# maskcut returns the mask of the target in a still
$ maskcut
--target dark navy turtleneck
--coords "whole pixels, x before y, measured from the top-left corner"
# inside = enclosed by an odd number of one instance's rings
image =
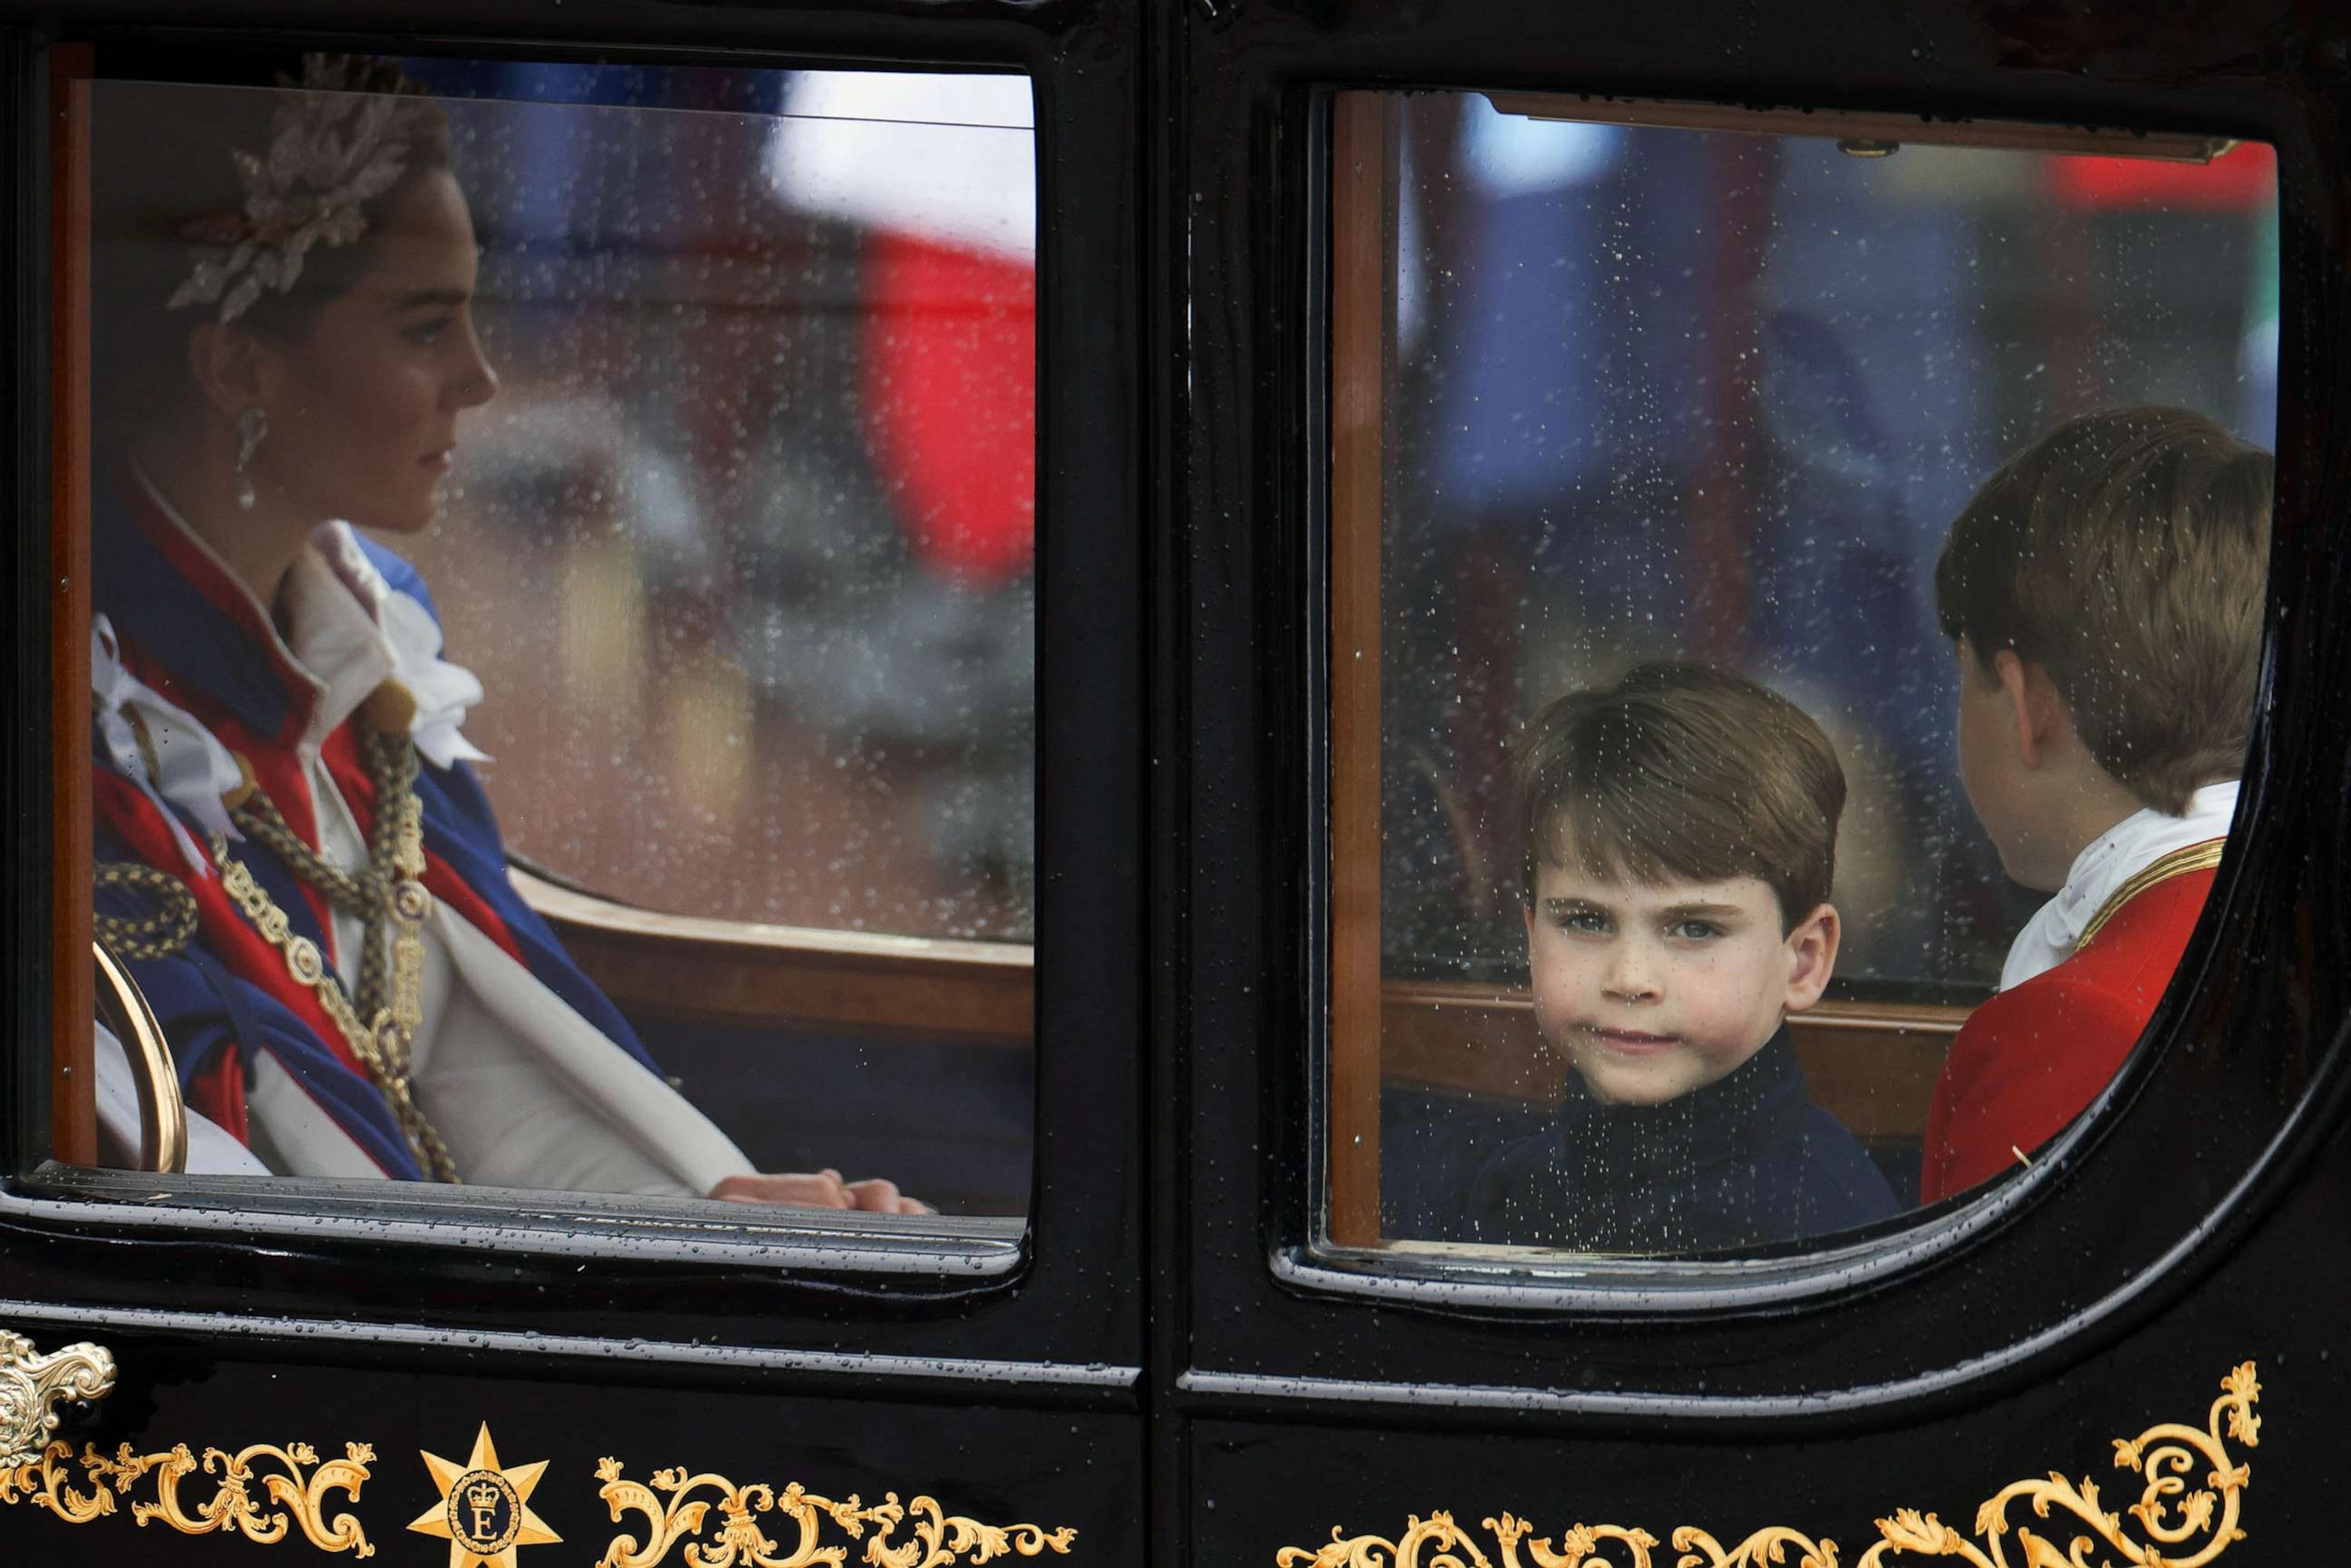
[[[1571,1075],[1567,1100],[1550,1127],[1502,1147],[1471,1178],[1460,1210],[1462,1240],[1613,1252],[1659,1253],[1748,1249],[1817,1236],[1891,1217],[1899,1207],[1889,1186],[1853,1135],[1810,1099],[1784,1022],[1756,1054],[1726,1077],[1658,1105],[1614,1105],[1598,1102]]]

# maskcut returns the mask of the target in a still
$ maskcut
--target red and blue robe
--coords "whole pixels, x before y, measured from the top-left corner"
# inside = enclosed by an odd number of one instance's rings
[[[447,712],[441,713],[441,744],[425,744],[424,713],[416,714],[426,873],[444,939],[469,955],[462,981],[496,991],[505,1054],[501,1082],[516,1082],[515,1061],[544,1064],[538,1093],[626,1145],[662,1178],[632,1189],[705,1193],[718,1177],[751,1168],[737,1149],[667,1086],[625,1019],[571,961],[547,924],[511,886],[496,818]],[[172,873],[190,887],[201,916],[197,936],[174,955],[129,965],[171,1040],[189,1107],[251,1143],[249,1095],[265,1056],[325,1118],[305,1115],[306,1137],[347,1137],[363,1164],[336,1150],[330,1171],[419,1180],[423,1174],[393,1114],[314,992],[292,979],[283,956],[231,902],[215,870],[188,861],[220,813],[190,809],[122,770],[112,747],[95,747],[93,790],[97,860],[137,862]],[[307,844],[321,845],[320,802],[312,789],[322,772],[362,834],[373,819],[376,790],[360,758],[355,712],[319,730],[329,687],[299,661],[246,588],[140,482],[99,507],[92,546],[95,610],[110,622],[123,670],[207,731],[239,759]],[[469,677],[439,661],[437,621],[425,583],[407,562],[340,525],[328,525],[313,548],[339,556],[342,583],[380,624],[429,625],[430,650],[406,653],[478,695]],[[302,935],[335,957],[335,918],[324,898],[256,839],[230,846]],[[148,894],[101,886],[99,913],[137,918],[155,913]],[[512,1173],[508,1185],[571,1185]],[[309,582],[333,582],[310,562]]]

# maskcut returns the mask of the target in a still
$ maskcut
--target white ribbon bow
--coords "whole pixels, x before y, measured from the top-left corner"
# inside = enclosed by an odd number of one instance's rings
[[[222,796],[241,787],[244,774],[232,754],[202,723],[128,672],[121,663],[117,637],[108,617],[100,613],[92,624],[91,685],[98,727],[116,771],[138,787],[159,808],[192,872],[209,876],[209,861],[171,808],[186,811],[207,831],[233,839],[243,838],[230,821]],[[142,748],[138,733],[143,729],[149,745]]]
[[[392,588],[360,547],[356,533],[348,522],[325,523],[313,534],[313,542],[360,602],[368,609],[392,654],[392,674],[416,703],[410,736],[419,753],[436,767],[446,770],[461,760],[479,762],[492,759],[462,734],[460,727],[468,711],[485,698],[484,686],[469,669],[441,657],[444,642],[442,628],[423,604],[413,595]]]
[[[420,754],[445,771],[459,760],[487,761],[490,756],[474,746],[459,730],[468,710],[484,699],[482,683],[467,669],[440,657],[444,633],[422,603],[406,593],[386,589],[379,603],[380,622],[394,653],[396,675],[418,705],[411,735]]]

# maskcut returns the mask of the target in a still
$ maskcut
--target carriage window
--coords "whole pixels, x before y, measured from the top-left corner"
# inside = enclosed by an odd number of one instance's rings
[[[61,1153],[129,1162],[153,1131],[148,1102],[180,1093],[191,1170],[397,1178],[910,1213],[1019,1216],[1029,1197],[1033,998],[1035,217],[1030,92],[1026,78],[298,57],[168,84],[101,52],[59,217],[61,255],[84,246],[89,387],[82,509],[89,544],[96,933],[117,960],[97,1049],[95,1125],[59,1121]],[[160,1036],[172,1082],[150,1084],[139,1041]]]
[[[2229,832],[2252,712],[2265,582],[2278,329],[2274,162],[2261,145],[1487,96],[1342,94],[1333,102],[1330,297],[1330,978],[1325,1239],[1341,1246],[1459,1244],[1646,1255],[1780,1250],[1976,1190],[2023,1166],[2091,1103],[2137,1040],[2194,925]]]

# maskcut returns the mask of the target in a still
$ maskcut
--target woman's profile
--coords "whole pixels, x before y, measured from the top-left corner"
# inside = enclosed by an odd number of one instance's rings
[[[386,62],[313,55],[279,88],[123,88],[99,99],[93,125],[93,785],[99,934],[126,961],[171,1038],[201,1142],[278,1172],[919,1210],[887,1181],[843,1183],[836,1173],[765,1175],[659,1074],[629,1025],[509,884],[497,826],[462,726],[482,686],[448,659],[431,595],[417,572],[370,534],[398,538],[431,525],[468,414],[498,388],[472,320],[478,248],[440,110]]]

